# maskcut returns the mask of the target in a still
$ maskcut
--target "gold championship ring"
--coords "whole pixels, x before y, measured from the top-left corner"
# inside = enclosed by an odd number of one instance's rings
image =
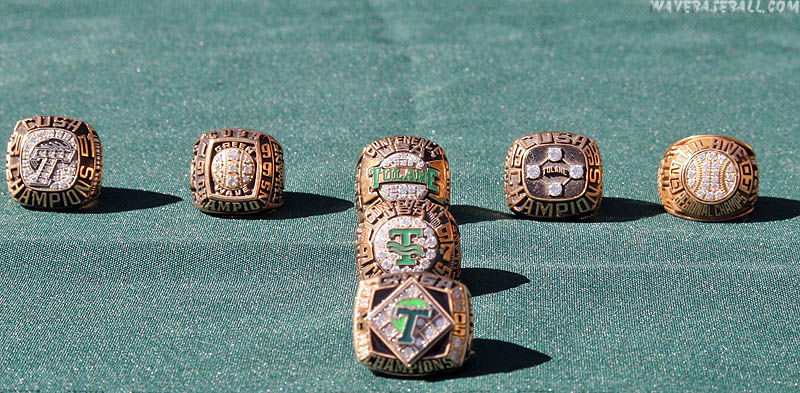
[[[449,165],[443,149],[435,143],[423,138],[408,136],[396,136],[377,140],[366,146],[359,157],[356,169],[356,206],[359,216],[369,207],[382,201],[409,200],[429,200],[446,207],[449,206],[450,194],[450,178]]]
[[[505,163],[504,182],[505,197],[509,208],[515,213],[539,219],[584,218],[594,214],[599,208],[602,198],[602,163],[599,151],[594,141],[587,137],[569,132],[544,132],[523,137],[515,141],[508,150]]]
[[[194,206],[207,213],[227,215],[249,214],[274,210],[283,205],[284,165],[282,148],[278,141],[269,135],[257,131],[245,129],[224,129],[208,132],[200,136],[194,146],[194,155],[191,165],[190,185]]]
[[[22,205],[29,208],[54,210],[75,208],[88,206],[99,197],[101,190],[103,160],[100,141],[93,127],[83,121],[61,116],[38,116],[18,121],[8,143],[6,159],[6,178],[10,196]]]
[[[461,272],[460,262],[461,258],[459,230],[455,221],[448,209],[427,200],[382,201],[366,210],[357,228],[356,258],[359,278],[365,279],[389,273],[418,272],[429,271],[447,277],[457,279]]]
[[[666,152],[660,165],[658,177],[658,186],[660,198],[666,211],[681,218],[702,221],[721,221],[734,219],[750,213],[753,209],[757,198],[758,188],[758,169],[753,149],[742,141],[724,136],[702,135],[685,138],[672,145]]]
[[[453,369],[462,365],[470,354],[473,334],[473,316],[471,300],[466,286],[456,281],[431,273],[401,273],[382,276],[360,282],[357,291],[353,320],[353,339],[356,358],[362,364],[377,372],[402,376],[420,376]]]

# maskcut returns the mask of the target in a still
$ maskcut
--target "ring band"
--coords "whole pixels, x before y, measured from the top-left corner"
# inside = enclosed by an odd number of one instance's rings
[[[506,156],[504,176],[504,189],[508,207],[515,213],[539,219],[585,218],[597,212],[601,203],[603,186],[602,177],[602,160],[596,144],[592,139],[581,135],[567,132],[544,132],[526,136],[516,140],[510,147]]]
[[[282,147],[275,138],[262,132],[246,129],[222,129],[208,132],[200,136],[194,146],[194,156],[191,164],[190,185],[194,205],[205,213],[232,215],[250,214],[275,210],[284,204],[284,165]]]
[[[8,188],[11,197],[22,205],[29,208],[54,210],[75,208],[88,206],[100,196],[103,170],[103,163],[100,139],[92,126],[80,120],[59,116],[37,116],[18,121],[8,143],[6,162],[6,176]]]
[[[722,221],[734,219],[748,214],[753,210],[757,196],[759,181],[755,155],[751,147],[738,139],[715,135],[701,135],[684,138],[672,145],[666,152],[659,168],[658,185],[660,198],[666,211],[676,216],[690,220],[707,221]]]
[[[456,281],[431,273],[401,273],[382,276],[360,282],[357,291],[353,320],[353,339],[356,358],[359,362],[375,371],[388,374],[406,376],[420,376],[456,368],[462,365],[470,354],[473,334],[473,315],[471,299],[467,287]]]
[[[360,216],[366,209],[382,201],[407,200],[429,200],[445,207],[449,207],[450,195],[450,178],[449,165],[443,149],[434,142],[420,137],[404,136],[396,136],[377,140],[364,147],[357,161],[355,187],[357,212]]]

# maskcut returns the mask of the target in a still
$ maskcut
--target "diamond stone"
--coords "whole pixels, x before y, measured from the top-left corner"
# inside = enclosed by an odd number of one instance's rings
[[[398,359],[408,366],[424,355],[437,341],[441,337],[452,329],[454,323],[452,319],[423,287],[413,278],[409,278],[366,316],[369,324],[380,339]],[[377,315],[388,315],[389,319],[379,319]]]
[[[536,179],[540,177],[541,175],[541,170],[539,166],[534,164],[529,164],[526,169],[527,177],[531,179]]]
[[[578,165],[572,165],[570,168],[570,177],[573,179],[580,179],[584,174],[584,169],[582,166]]]
[[[563,190],[561,184],[557,183],[553,183],[549,185],[548,186],[548,192],[550,196],[560,196]]]
[[[556,162],[561,160],[563,156],[563,152],[561,148],[555,147],[551,147],[547,149],[548,159],[551,161]]]

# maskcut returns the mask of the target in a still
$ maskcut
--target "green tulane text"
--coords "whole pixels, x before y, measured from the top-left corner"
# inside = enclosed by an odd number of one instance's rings
[[[369,175],[372,181],[372,188],[377,189],[381,184],[395,182],[406,182],[424,184],[428,190],[435,192],[439,191],[436,181],[439,177],[439,172],[431,168],[426,169],[408,168],[390,168],[374,167],[369,169]]]

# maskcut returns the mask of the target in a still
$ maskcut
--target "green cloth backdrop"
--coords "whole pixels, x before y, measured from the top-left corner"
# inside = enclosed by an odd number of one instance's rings
[[[552,1],[539,3],[475,1],[30,1],[6,0],[0,6],[0,123],[9,137],[17,119],[37,115],[67,115],[90,122],[101,136],[106,161],[102,200],[95,209],[70,213],[28,211],[6,197],[0,203],[0,391],[189,392],[310,391],[441,392],[798,391],[800,380],[799,170],[800,14],[651,14],[649,1]],[[360,147],[377,138],[411,133],[436,141],[446,150],[452,169],[452,211],[461,226],[464,280],[475,295],[475,357],[457,373],[419,381],[379,377],[355,363],[351,341],[351,314],[355,289],[353,173]],[[599,216],[585,222],[537,222],[510,217],[503,198],[502,173],[506,149],[516,137],[544,130],[567,130],[595,138],[605,161],[605,198]],[[663,153],[672,142],[695,133],[719,133],[743,139],[754,147],[760,165],[761,189],[756,211],[746,220],[714,224],[691,222],[664,213],[657,198],[656,171]],[[200,133],[223,127],[244,127],[267,131],[282,143],[286,152],[287,204],[279,213],[251,220],[208,217],[192,206],[188,186],[192,143]]]

